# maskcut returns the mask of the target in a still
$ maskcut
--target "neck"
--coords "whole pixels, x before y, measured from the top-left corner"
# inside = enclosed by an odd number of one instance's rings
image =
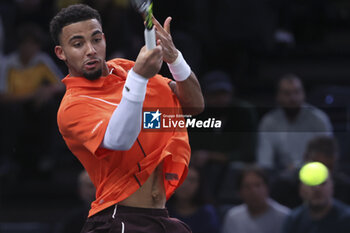
[[[333,205],[332,203],[334,202],[330,201],[327,205],[321,207],[313,208],[309,206],[309,212],[312,218],[315,219],[321,219],[327,215],[331,209]]]
[[[104,61],[102,67],[102,76],[106,76],[109,75],[109,71],[110,73],[108,66],[107,67],[107,63],[108,62]]]
[[[288,121],[292,123],[292,122],[296,121],[297,118],[300,112],[301,108],[283,108],[283,110],[287,119],[288,119]]]
[[[20,58],[20,62],[21,62],[23,66],[27,66],[29,62],[31,59],[31,57],[27,57],[21,56]]]
[[[265,202],[259,205],[255,205],[251,206],[247,205],[248,206],[248,210],[251,216],[255,217],[260,215],[264,213],[268,210],[269,206],[267,202]]]

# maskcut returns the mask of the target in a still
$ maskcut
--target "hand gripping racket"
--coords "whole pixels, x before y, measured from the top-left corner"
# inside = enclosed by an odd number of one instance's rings
[[[138,12],[142,14],[144,18],[146,23],[145,26],[144,36],[147,49],[150,50],[156,47],[156,42],[155,29],[152,20],[153,13],[152,9],[153,3],[149,0],[132,0],[131,2],[133,6]]]

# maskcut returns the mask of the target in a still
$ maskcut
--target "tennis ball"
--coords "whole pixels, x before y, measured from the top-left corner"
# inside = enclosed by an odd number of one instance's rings
[[[328,171],[327,167],[323,164],[319,162],[311,162],[306,164],[300,169],[299,176],[300,180],[306,185],[311,186],[316,186],[322,184],[328,177]]]

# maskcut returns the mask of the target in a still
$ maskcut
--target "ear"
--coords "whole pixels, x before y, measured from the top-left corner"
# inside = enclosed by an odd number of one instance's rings
[[[64,52],[62,48],[62,46],[58,45],[56,45],[54,50],[56,55],[60,60],[65,61],[66,61],[66,57]]]

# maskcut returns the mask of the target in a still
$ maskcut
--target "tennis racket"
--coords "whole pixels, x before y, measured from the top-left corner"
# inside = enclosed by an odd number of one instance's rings
[[[153,4],[151,0],[132,0],[131,2],[133,6],[138,12],[142,14],[146,23],[144,33],[145,43],[148,50],[150,50],[156,47],[156,40],[155,29],[152,20],[153,13],[152,8]]]

